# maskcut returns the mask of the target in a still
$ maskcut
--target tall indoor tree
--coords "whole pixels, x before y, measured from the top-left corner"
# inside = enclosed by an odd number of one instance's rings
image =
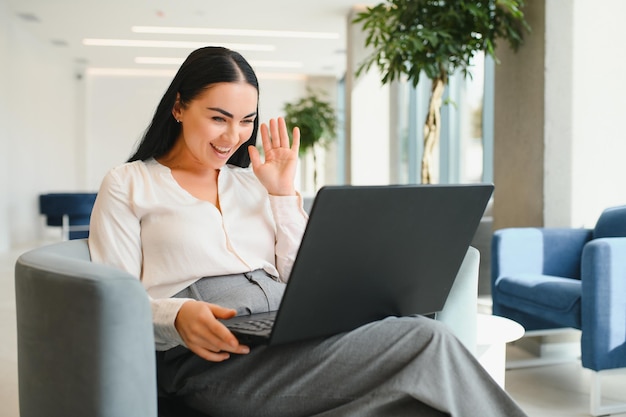
[[[435,146],[439,140],[441,124],[440,117],[445,87],[450,75],[458,71],[465,77],[469,75],[473,57],[481,51],[497,60],[495,55],[496,39],[503,38],[515,51],[522,44],[524,31],[531,31],[523,12],[524,0],[388,0],[355,15],[354,24],[361,24],[366,37],[365,46],[374,50],[358,67],[356,76],[376,65],[382,74],[382,83],[386,84],[404,77],[415,87],[423,74],[432,81],[428,111],[424,125],[424,139],[421,172],[422,183],[432,183],[431,159]]]

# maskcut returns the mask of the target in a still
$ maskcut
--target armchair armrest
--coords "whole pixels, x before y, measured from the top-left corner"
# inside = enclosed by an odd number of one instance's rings
[[[436,314],[436,319],[446,324],[463,344],[472,352],[476,351],[477,328],[477,309],[478,283],[480,252],[475,248],[470,246],[463,261],[449,294],[443,309]]]
[[[626,367],[626,256],[626,237],[594,239],[585,246],[582,256],[582,334],[581,339],[582,363],[584,367],[598,371],[608,369]]]
[[[497,278],[501,276],[509,276],[521,273],[527,273],[541,275],[551,275],[579,279],[580,275],[580,257],[584,246],[592,237],[592,229],[542,228],[508,228],[495,231],[492,241],[492,263],[491,267],[492,281],[492,293],[496,292],[493,287]]]
[[[155,359],[151,312],[147,295],[138,280],[120,270],[90,262],[86,240],[74,240],[39,248],[23,254],[15,264],[15,280],[18,346],[18,364],[20,415],[24,417],[47,416],[51,417],[84,416],[107,417],[119,416],[152,417],[157,415]]]

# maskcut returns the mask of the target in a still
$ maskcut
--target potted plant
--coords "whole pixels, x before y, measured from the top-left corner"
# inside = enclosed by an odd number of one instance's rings
[[[315,91],[309,88],[305,96],[293,103],[288,103],[284,104],[285,119],[287,126],[290,131],[296,126],[300,128],[300,156],[311,151],[313,158],[313,177],[314,189],[317,190],[317,161],[315,149],[320,146],[325,147],[336,138],[337,120],[337,116],[333,106],[322,98],[323,94]]]
[[[368,70],[375,64],[382,73],[382,83],[386,84],[404,77],[416,87],[422,73],[432,81],[428,111],[424,125],[424,148],[421,170],[422,183],[432,183],[432,175],[430,162],[434,148],[439,139],[440,131],[440,114],[444,90],[450,75],[458,70],[467,78],[474,54],[482,51],[496,59],[495,52],[496,39],[503,38],[515,51],[522,44],[524,30],[531,31],[522,11],[524,0],[388,0],[357,14],[352,23],[361,25],[366,35],[365,46],[374,50],[359,66],[356,75]]]

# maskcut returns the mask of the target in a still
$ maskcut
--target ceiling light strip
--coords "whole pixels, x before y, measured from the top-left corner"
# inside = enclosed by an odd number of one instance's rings
[[[185,58],[175,57],[141,57],[143,56],[134,58],[134,62],[138,64],[172,65],[179,65],[183,63]],[[258,68],[290,68],[294,69],[303,67],[303,63],[295,61],[264,61],[266,60],[258,61],[250,60],[249,62],[251,66]]]
[[[168,48],[193,49],[208,46],[207,42],[175,41],[141,40],[119,39],[107,39],[85,38],[82,43],[87,46],[101,46],[124,47]],[[242,51],[273,51],[277,48],[274,45],[260,44],[228,43],[217,43],[216,46],[222,46],[230,49]]]
[[[339,39],[339,34],[332,32],[287,31],[267,30],[234,29],[216,28],[180,27],[152,26],[132,26],[131,31],[137,33],[162,34],[206,35],[229,36],[269,37],[282,38],[324,39]]]
[[[87,76],[115,77],[157,77],[172,78],[175,74],[177,70],[163,69],[146,69],[124,68],[97,68],[94,67],[86,69]],[[291,80],[305,80],[309,77],[305,74],[285,73],[262,73],[257,73],[257,79]]]
[[[252,67],[263,68],[290,68],[294,69],[303,67],[303,63],[295,61],[267,61],[251,60],[249,62]]]
[[[86,70],[87,75],[94,76],[107,76],[130,77],[165,77],[170,78],[176,74],[176,69],[147,69],[125,68],[101,68],[91,67]]]
[[[138,64],[145,64],[166,65],[179,65],[183,63],[185,58],[158,57],[135,57],[134,62]]]

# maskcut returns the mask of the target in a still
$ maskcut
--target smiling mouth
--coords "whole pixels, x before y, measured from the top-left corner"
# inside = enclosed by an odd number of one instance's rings
[[[222,154],[228,154],[231,150],[231,148],[229,147],[222,147],[212,144],[211,143],[211,147],[219,153]]]

